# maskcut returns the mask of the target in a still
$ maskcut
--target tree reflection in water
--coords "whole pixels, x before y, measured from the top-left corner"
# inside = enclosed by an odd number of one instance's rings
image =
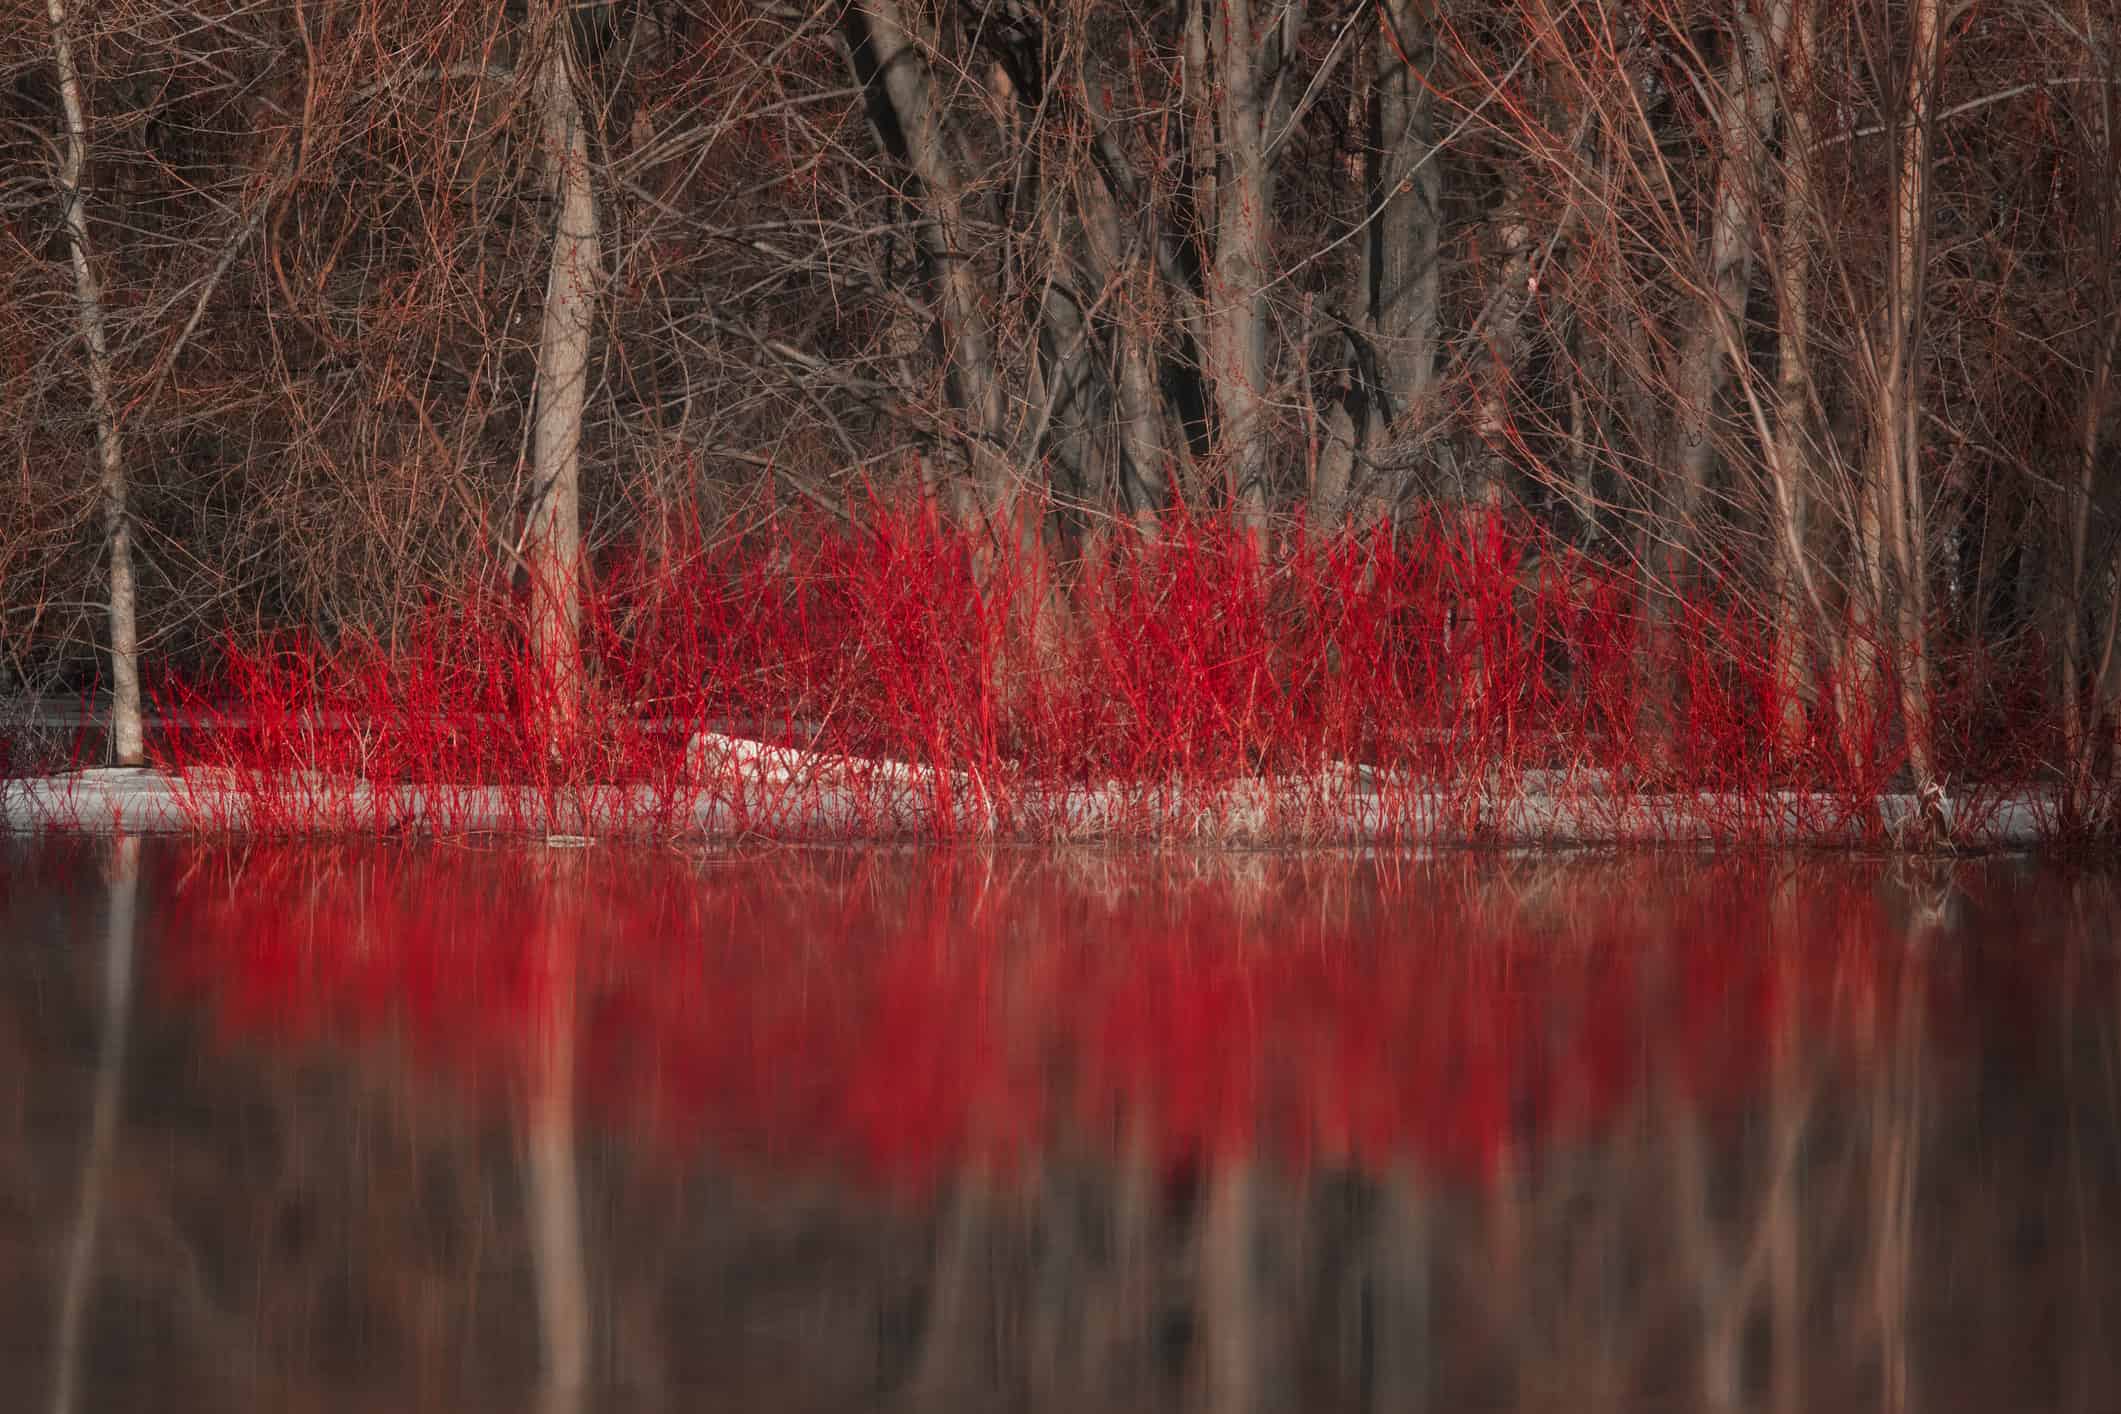
[[[1575,856],[1138,855],[801,851],[711,860],[652,851],[149,846],[142,861],[142,994],[81,1380],[338,1409],[450,1403],[602,1407],[586,1390],[622,1385],[649,1408],[743,1399],[759,1407],[1351,1409],[2116,1407],[2121,1193],[2114,1090],[2116,878],[2017,862]],[[41,1349],[67,1278],[66,1224],[113,1042],[98,1026],[95,950],[49,943],[99,927],[92,846],[39,844],[0,857],[0,1038],[30,1061],[0,1163],[0,1245],[49,1295],[41,1328],[18,1296],[0,1308],[12,1349]]]

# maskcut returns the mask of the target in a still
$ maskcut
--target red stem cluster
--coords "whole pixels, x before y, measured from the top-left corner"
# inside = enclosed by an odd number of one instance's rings
[[[1875,711],[1830,692],[1784,730],[1767,616],[1737,584],[1700,584],[1653,645],[1638,631],[1639,586],[1514,518],[1440,519],[1406,530],[1292,539],[1270,551],[1220,517],[1173,519],[1159,537],[1097,536],[1068,563],[1012,554],[928,511],[873,504],[858,519],[684,542],[606,565],[587,589],[581,670],[540,662],[527,646],[522,595],[489,590],[433,609],[400,641],[294,639],[230,647],[217,677],[165,688],[162,763],[181,779],[194,824],[276,832],[509,830],[684,835],[711,817],[723,831],[777,835],[1063,838],[1235,833],[1293,840],[1345,833],[1355,801],[1365,838],[1526,834],[1503,819],[1515,801],[1568,802],[1579,838],[1653,808],[1726,838],[1878,838],[1878,804],[1905,768],[1890,677],[1874,680]],[[1939,653],[1931,721],[1969,840],[2001,795],[2053,782],[2051,830],[2111,823],[2111,802],[2062,790],[2060,739],[2034,673],[2010,679],[1976,655]],[[1651,728],[1639,704],[1660,690],[1671,697]],[[1229,827],[1234,800],[1249,803],[1248,825]],[[561,711],[562,684],[585,700]]]
[[[553,1024],[569,1026],[585,1104],[688,1152],[702,1144],[784,1169],[818,1165],[919,1187],[967,1163],[1006,1173],[1052,1147],[1137,1157],[1172,1172],[1250,1152],[1384,1170],[1405,1162],[1456,1181],[1486,1181],[1552,1147],[1592,1142],[1656,1085],[1708,1115],[1753,1104],[1790,1048],[1862,1068],[1884,1055],[1908,997],[1934,1012],[1923,1031],[1947,1051],[1965,1034],[1970,998],[2059,996],[2053,948],[2014,951],[2015,986],[1962,974],[1975,956],[1929,959],[1894,915],[1876,865],[1850,866],[1791,891],[1781,863],[1757,858],[1685,873],[1652,856],[1545,879],[1541,890],[1498,889],[1484,866],[1373,873],[1355,861],[1265,860],[1254,879],[1187,881],[1155,862],[1020,861],[1008,869],[969,853],[918,859],[816,853],[692,864],[653,854],[606,852],[555,889],[525,886],[522,854],[263,848],[195,860],[158,915],[161,973],[181,994],[208,1001],[230,1035],[296,1045],[397,1038],[418,1066],[506,1096],[519,1093]]]

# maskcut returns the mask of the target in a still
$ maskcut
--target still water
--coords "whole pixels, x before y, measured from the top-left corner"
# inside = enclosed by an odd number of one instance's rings
[[[1917,862],[1814,857],[1227,855],[795,851],[729,856],[611,850],[0,841],[0,1350],[11,1409],[275,1409],[2113,1410],[2121,1407],[2121,875],[2012,860]]]

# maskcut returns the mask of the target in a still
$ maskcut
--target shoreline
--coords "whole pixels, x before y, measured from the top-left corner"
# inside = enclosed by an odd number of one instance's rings
[[[315,775],[104,767],[0,782],[0,830],[12,833],[179,834],[290,838],[504,836],[562,841],[621,839],[1067,843],[1257,847],[1541,846],[1559,848],[1662,845],[1984,850],[2031,848],[2063,839],[2066,801],[2059,790],[2032,787],[1940,799],[1933,817],[1914,794],[1893,793],[1866,800],[1802,791],[1617,790],[1591,773],[1524,772],[1512,788],[1369,780],[1349,769],[1303,779],[1247,778],[1219,785],[1011,787],[1000,805],[973,778],[900,763],[841,757],[799,760],[807,754],[767,747],[741,764],[680,786],[397,784]]]

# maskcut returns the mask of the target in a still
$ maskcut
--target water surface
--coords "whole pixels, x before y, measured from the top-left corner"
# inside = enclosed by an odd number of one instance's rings
[[[25,1408],[520,1409],[2111,1409],[2121,1406],[2118,877],[2016,860],[1922,862],[1755,855],[1198,855],[800,851],[731,856],[601,849],[12,842],[0,841],[0,1341]]]

